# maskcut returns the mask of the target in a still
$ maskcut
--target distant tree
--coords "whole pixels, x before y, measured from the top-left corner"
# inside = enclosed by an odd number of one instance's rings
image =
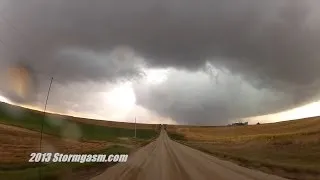
[[[258,125],[260,125],[259,121],[257,124]]]

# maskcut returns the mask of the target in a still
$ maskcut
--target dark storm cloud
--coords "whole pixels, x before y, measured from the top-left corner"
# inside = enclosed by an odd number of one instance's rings
[[[162,1],[150,0],[109,0],[105,1],[95,0],[90,1],[84,0],[16,0],[6,1],[2,0],[1,25],[0,38],[6,46],[6,55],[0,60],[12,62],[22,61],[33,66],[34,69],[56,75],[61,83],[77,81],[98,80],[111,80],[121,76],[130,77],[139,73],[135,66],[138,62],[125,61],[118,64],[119,60],[111,61],[110,53],[118,46],[129,47],[140,56],[144,57],[150,67],[172,67],[196,71],[204,65],[207,60],[220,67],[224,67],[233,73],[242,75],[246,81],[250,82],[257,88],[269,88],[276,92],[283,92],[298,96],[297,102],[302,103],[313,99],[319,91],[319,87],[316,83],[319,76],[320,38],[317,9],[319,2],[310,0],[301,1],[295,0],[271,0],[267,1],[245,0],[226,0],[222,1],[204,0],[193,1],[169,0]]]
[[[168,1],[151,1],[141,0],[131,1],[121,0],[97,1],[71,0],[67,1],[31,0],[18,0],[8,2],[8,8],[3,11],[4,16],[19,32],[23,37],[20,43],[15,42],[18,52],[25,54],[32,59],[30,63],[41,63],[40,67],[45,67],[47,57],[59,49],[70,46],[80,47],[97,50],[109,50],[118,45],[128,45],[144,56],[149,58],[149,65],[170,66],[175,66],[193,69],[203,65],[206,59],[212,56],[228,57],[222,64],[236,72],[245,73],[248,69],[257,75],[262,74],[271,78],[301,84],[312,82],[319,74],[316,68],[319,63],[317,58],[319,54],[317,48],[319,44],[319,28],[310,26],[307,22],[311,5],[318,5],[315,1],[274,0],[261,2],[247,0],[237,1],[232,0],[222,1],[208,1],[204,0],[195,2],[174,0]],[[89,61],[78,66],[96,68],[97,77],[105,76],[94,63]],[[89,77],[93,70],[84,71],[80,68],[82,73],[74,73],[75,76],[89,73]],[[66,61],[64,65],[73,64],[73,61]]]

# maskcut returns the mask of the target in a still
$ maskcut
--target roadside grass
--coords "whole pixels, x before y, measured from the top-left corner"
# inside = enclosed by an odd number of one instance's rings
[[[52,163],[50,164],[40,164],[36,167],[18,170],[0,170],[0,179],[11,180],[34,180],[39,179],[39,168],[41,168],[41,174],[42,179],[51,180],[57,180],[61,178],[64,174],[70,171],[75,171],[79,169],[86,168],[99,165],[104,163]],[[109,147],[106,149],[99,151],[89,152],[84,154],[107,154],[105,155],[112,154],[126,154],[130,152],[131,150],[130,148],[116,145],[115,146]],[[110,163],[110,167],[111,166],[116,163]]]
[[[0,103],[0,123],[24,128],[31,130],[40,132],[42,127],[42,121],[43,123],[43,132],[46,134],[52,135],[60,137],[65,136],[69,136],[66,138],[75,138],[85,140],[98,140],[111,141],[116,139],[120,137],[133,137],[135,133],[133,129],[122,128],[116,127],[112,127],[102,126],[69,120],[67,116],[66,117],[60,116],[58,118],[49,114],[45,118],[42,112],[27,109],[2,103]],[[158,132],[154,129],[137,129],[137,139],[150,139],[158,135]]]
[[[141,124],[137,129],[136,138],[134,138],[135,132],[133,128],[130,128],[133,124],[117,122],[110,122],[112,126],[108,127],[109,122],[106,123],[102,122],[97,123],[93,120],[81,119],[75,122],[72,117],[52,114],[48,114],[44,117],[42,112],[27,109],[2,103],[0,103],[0,148],[1,152],[0,169],[0,179],[11,180],[30,180],[39,179],[39,168],[41,168],[42,175],[42,179],[59,179],[66,174],[74,172],[71,178],[78,177],[82,172],[86,177],[92,169],[93,173],[98,170],[102,171],[114,164],[110,163],[53,163],[49,164],[35,163],[28,163],[27,161],[31,152],[39,152],[40,133],[43,120],[43,144],[44,152],[52,152],[79,154],[90,154],[95,153],[104,154],[127,153],[147,144],[154,140],[159,134],[154,125],[147,125]]]
[[[181,134],[174,132],[167,132],[168,136],[172,139],[180,141],[186,140],[185,136],[182,134]]]
[[[190,127],[187,131],[185,126],[182,130],[178,128],[171,128],[168,134],[172,139],[191,147],[210,154],[222,159],[228,160],[249,168],[257,169],[262,171],[291,179],[308,180],[315,180],[320,179],[320,122],[319,117],[300,120],[268,124],[264,128],[270,127],[270,129],[264,129],[260,131],[261,125],[242,127]],[[201,128],[205,129],[201,132]],[[193,132],[197,132],[196,136]]]
[[[220,158],[232,161],[242,166],[257,169],[269,173],[274,174],[291,179],[303,179],[314,180],[320,178],[320,164],[317,160],[320,156],[320,147],[318,146],[301,147],[300,145],[286,145],[288,146],[267,144],[267,145],[262,144],[248,145],[239,144],[235,145],[228,145],[226,144],[222,145],[206,143],[193,143],[183,142],[183,144],[213,155]]]

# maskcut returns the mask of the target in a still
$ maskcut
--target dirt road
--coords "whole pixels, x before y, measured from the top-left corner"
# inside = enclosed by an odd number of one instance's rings
[[[221,160],[209,155],[178,143],[170,139],[164,129],[157,140],[151,143],[129,156],[128,162],[124,163],[120,163],[108,169],[103,173],[91,179],[92,180],[286,180],[283,178],[242,167],[234,164],[230,162]]]

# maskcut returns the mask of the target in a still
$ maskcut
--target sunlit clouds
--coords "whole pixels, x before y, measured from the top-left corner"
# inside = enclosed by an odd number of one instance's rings
[[[303,106],[282,112],[273,114],[258,116],[257,117],[245,118],[245,120],[247,120],[252,123],[263,122],[274,122],[281,121],[298,119],[305,118],[309,117],[320,116],[320,110],[319,112],[320,106],[320,102],[318,101],[311,103]]]
[[[146,83],[151,84],[160,84],[166,81],[168,77],[168,72],[169,74],[170,69],[147,69],[144,71],[146,75],[144,78],[146,79],[144,79]]]
[[[0,95],[0,102],[4,102],[10,104],[12,104],[12,102],[8,99],[7,98]]]

